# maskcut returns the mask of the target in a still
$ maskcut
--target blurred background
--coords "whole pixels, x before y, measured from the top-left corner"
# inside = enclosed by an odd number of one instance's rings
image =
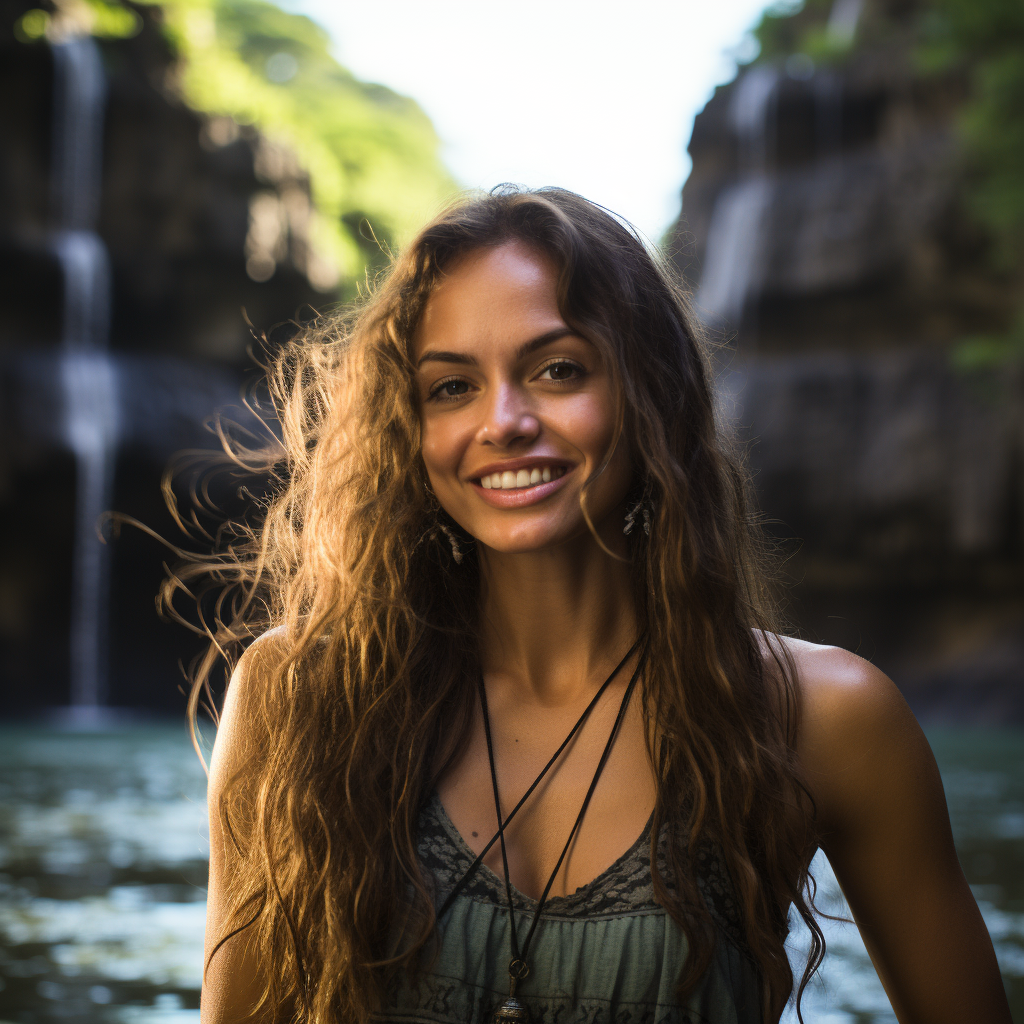
[[[943,773],[961,860],[987,919],[1017,1018],[1024,1021],[1024,15],[1020,0],[810,0],[786,3],[639,0],[632,6],[525,1],[513,11],[455,0],[426,5],[393,0],[357,8],[327,0],[166,0],[0,1],[0,763],[0,1021],[197,1021],[205,886],[205,778],[184,731],[183,668],[199,647],[185,630],[157,619],[153,599],[170,555],[152,536],[129,529],[101,544],[95,523],[113,508],[180,542],[160,492],[160,477],[175,452],[217,447],[207,421],[218,408],[251,427],[240,398],[256,379],[252,348],[279,344],[305,319],[355,297],[396,248],[461,187],[490,187],[504,180],[572,188],[631,219],[683,275],[716,349],[723,417],[741,436],[791,595],[787,615],[801,637],[854,649],[890,673],[927,729]],[[830,958],[804,1004],[810,1021],[894,1021],[854,928],[829,923]],[[825,860],[816,864],[827,910],[843,906]],[[228,488],[213,496],[229,514],[245,507]]]

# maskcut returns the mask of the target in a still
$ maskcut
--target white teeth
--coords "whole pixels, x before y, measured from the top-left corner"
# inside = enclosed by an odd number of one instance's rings
[[[546,466],[514,471],[497,472],[481,477],[480,484],[485,489],[500,489],[505,490],[526,488],[549,482],[554,479],[558,479],[566,473],[566,467],[555,467]]]

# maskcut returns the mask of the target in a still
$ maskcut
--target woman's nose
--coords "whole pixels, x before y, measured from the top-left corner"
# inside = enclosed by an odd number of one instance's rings
[[[495,390],[476,435],[477,443],[490,444],[500,447],[507,447],[517,442],[532,442],[537,436],[540,429],[540,423],[518,390],[513,387],[502,387]]]

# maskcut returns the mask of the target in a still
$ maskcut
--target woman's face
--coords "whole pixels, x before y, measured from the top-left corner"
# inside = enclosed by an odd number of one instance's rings
[[[413,349],[422,432],[422,453],[430,482],[442,506],[465,530],[489,548],[507,553],[537,550],[583,534],[587,529],[579,503],[584,483],[606,459],[614,435],[616,395],[609,370],[597,347],[568,328],[557,307],[555,268],[545,256],[517,241],[470,253],[455,264],[429,297],[415,335]],[[600,527],[622,514],[622,504],[631,482],[630,459],[621,438],[608,466],[589,490],[587,509],[596,526],[609,538],[615,534]]]

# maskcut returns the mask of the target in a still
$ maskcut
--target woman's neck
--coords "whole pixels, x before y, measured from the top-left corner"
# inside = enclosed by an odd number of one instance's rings
[[[501,677],[502,684],[523,689],[534,702],[546,705],[571,704],[588,693],[622,657],[637,637],[637,622],[629,561],[611,556],[589,535],[544,551],[510,554],[482,548],[480,552],[482,606],[481,613],[481,641],[484,672]]]

